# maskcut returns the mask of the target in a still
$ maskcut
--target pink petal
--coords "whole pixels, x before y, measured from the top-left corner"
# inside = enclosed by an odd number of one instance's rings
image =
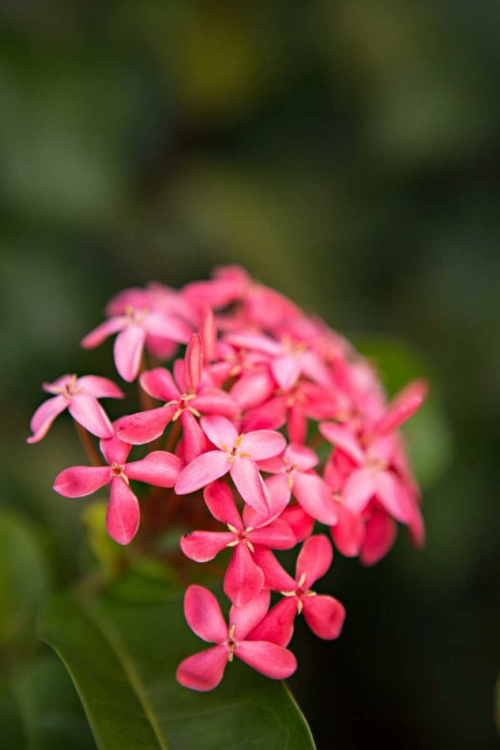
[[[128,325],[128,318],[124,316],[119,316],[117,317],[113,317],[105,321],[94,329],[82,339],[80,343],[83,348],[89,349],[97,347],[106,340],[109,336],[122,330]]]
[[[414,546],[418,548],[422,547],[425,542],[425,527],[423,518],[419,507],[417,501],[414,501],[412,514],[408,526],[411,541]]]
[[[82,387],[87,394],[96,398],[124,398],[125,395],[121,389],[112,381],[104,377],[88,375],[77,379],[77,387]]]
[[[280,356],[273,360],[270,364],[272,373],[280,388],[287,391],[292,387],[300,376],[301,370],[299,360],[295,355],[288,354]]]
[[[141,386],[146,393],[152,397],[158,400],[167,402],[172,401],[176,401],[180,398],[181,394],[174,381],[170,372],[164,368],[159,367],[141,374],[139,381]]]
[[[315,351],[306,351],[300,357],[300,363],[301,371],[308,377],[325,388],[326,389],[331,389],[333,382],[333,377],[331,372],[321,357]]]
[[[239,607],[253,599],[261,592],[264,585],[264,575],[261,570],[254,562],[250,551],[245,543],[240,543],[235,547],[224,578],[224,591],[230,600]]]
[[[402,484],[391,471],[381,471],[376,474],[375,480],[376,484],[376,496],[387,512],[400,522],[406,523],[410,520],[412,511],[407,491]]]
[[[307,421],[305,412],[303,406],[299,403],[294,403],[288,413],[287,427],[289,439],[295,443],[301,443],[305,442],[307,434]]]
[[[296,544],[296,539],[292,530],[288,524],[280,518],[278,518],[267,525],[260,528],[255,529],[249,534],[249,538],[252,544],[256,544],[279,550],[292,549]]]
[[[110,438],[114,435],[114,431],[110,421],[103,409],[95,398],[85,393],[80,393],[71,397],[69,401],[69,411],[72,417],[93,435],[102,438]]]
[[[176,673],[176,679],[183,686],[190,689],[203,692],[211,690],[218,686],[223,677],[224,671],[228,661],[228,650],[223,646],[216,646],[209,649],[191,656],[182,661],[178,667]]]
[[[324,422],[319,425],[319,430],[322,435],[337,448],[344,452],[358,464],[363,464],[365,460],[364,453],[360,446],[358,441],[354,435],[347,428],[335,423],[328,422]]]
[[[257,625],[265,616],[269,608],[270,600],[270,591],[263,591],[245,605],[240,607],[233,604],[230,610],[229,617],[230,626],[235,625],[235,638],[240,641],[244,640],[249,632],[254,629]]]
[[[331,535],[338,550],[346,557],[354,557],[359,554],[364,540],[365,532],[365,525],[361,515],[350,510],[343,504],[339,504],[339,519],[336,525],[330,528]]]
[[[193,460],[203,453],[210,449],[210,443],[202,430],[197,420],[191,412],[187,410],[183,410],[180,417],[184,441],[184,445],[185,459],[187,463]]]
[[[234,500],[232,492],[226,483],[221,481],[214,481],[205,488],[204,493],[204,498],[211,515],[220,522],[227,525],[231,525],[239,531],[242,531],[244,527]]]
[[[51,383],[43,383],[42,387],[44,391],[54,395],[61,395],[60,390],[65,388],[66,385],[73,382],[75,376],[70,374],[66,374],[61,376]]]
[[[126,464],[125,469],[125,473],[129,479],[136,480],[156,486],[169,488],[174,486],[180,473],[183,468],[183,463],[178,457],[171,453],[164,451],[154,451],[147,455],[144,459]]]
[[[129,543],[135,536],[139,526],[140,514],[139,505],[136,497],[126,482],[120,477],[114,477],[111,482],[110,500],[108,506],[106,516],[106,527],[110,537],[120,544],[125,545]]]
[[[287,591],[285,592],[295,591],[297,587],[294,580],[284,569],[271,551],[268,548],[255,546],[254,560],[264,573],[265,579],[265,587],[273,591]]]
[[[121,377],[127,382],[131,382],[137,377],[141,362],[144,344],[146,336],[144,329],[140,326],[135,324],[130,324],[116,337],[114,345],[114,358],[116,367]]]
[[[293,493],[302,507],[308,515],[327,525],[333,525],[337,522],[338,516],[338,509],[336,501],[333,498],[331,489],[321,477],[314,473],[310,473],[296,472],[294,476]]]
[[[332,546],[327,536],[323,534],[318,534],[311,537],[305,541],[298,556],[296,566],[296,579],[299,580],[305,573],[305,581],[302,585],[303,588],[311,588],[317,580],[325,575],[331,566],[333,559],[333,551]]]
[[[270,501],[267,489],[263,481],[256,464],[249,458],[236,457],[233,463],[229,464],[229,470],[232,478],[237,490],[245,501],[258,512],[263,515],[268,515],[270,511]]]
[[[106,461],[110,465],[116,463],[120,465],[125,464],[132,448],[132,447],[129,443],[125,442],[116,434],[112,438],[100,440],[100,449]],[[115,433],[119,430],[121,420],[117,420],[114,424]]]
[[[291,528],[296,537],[296,541],[299,542],[303,541],[312,534],[314,527],[315,520],[305,512],[299,504],[294,506],[285,508],[280,518],[285,521]]]
[[[243,452],[249,453],[253,461],[269,459],[282,453],[286,447],[286,439],[279,432],[268,430],[259,430],[244,434],[239,449]]]
[[[107,484],[111,481],[111,473],[109,467],[94,467],[79,466],[65,469],[56,477],[53,489],[62,496],[73,498],[86,496],[93,493]]]
[[[347,480],[343,492],[345,506],[355,512],[361,513],[365,508],[368,502],[375,493],[377,489],[375,478],[375,472],[370,467],[354,470]]]
[[[217,336],[217,332],[214,315],[212,309],[207,306],[202,315],[199,328],[203,346],[203,356],[207,362],[212,362],[215,358],[215,345]]]
[[[360,557],[361,562],[365,565],[370,566],[376,563],[387,554],[392,547],[396,538],[397,530],[396,524],[394,520],[384,512],[375,512],[366,525],[366,533]]]
[[[319,459],[316,453],[310,448],[303,445],[292,443],[287,448],[284,455],[285,459],[291,464],[295,465],[299,471],[304,472],[314,468],[319,463]]]
[[[200,382],[203,363],[203,349],[201,337],[198,333],[194,333],[191,338],[186,349],[185,358],[185,364],[184,377],[188,391],[193,392],[197,392]]]
[[[181,495],[185,495],[200,489],[227,473],[231,465],[229,454],[224,451],[210,451],[197,457],[186,466],[180,474],[175,485],[175,493]]]
[[[27,442],[31,444],[38,442],[45,436],[56,417],[65,410],[68,405],[68,401],[64,396],[60,395],[47,400],[38,407],[33,416],[30,425],[33,435],[27,438]]]
[[[170,340],[179,343],[185,343],[189,340],[192,330],[189,326],[178,318],[164,313],[151,312],[146,315],[143,322],[144,329],[148,334],[156,337]]]
[[[193,531],[182,537],[180,541],[181,550],[190,559],[200,563],[203,563],[213,559],[235,539],[235,535],[230,532],[221,532]]]
[[[245,410],[259,406],[269,399],[272,395],[275,389],[275,382],[270,373],[267,366],[254,372],[245,373],[236,383],[232,388],[230,392],[232,396],[238,404],[241,410]]]
[[[289,597],[284,597],[273,607],[269,611],[262,621],[250,632],[247,638],[248,640],[267,641],[278,645],[284,647],[288,645],[293,635],[295,618],[297,614],[297,599],[293,596]]]
[[[376,432],[381,435],[385,434],[395,429],[405,422],[419,409],[426,397],[428,390],[428,384],[424,381],[414,381],[409,385],[395,397],[388,410],[375,427]]]
[[[195,398],[188,404],[200,412],[209,415],[216,415],[228,417],[233,417],[238,414],[239,408],[234,399],[227,393],[219,389],[208,387],[204,387]]]
[[[214,643],[222,643],[227,639],[228,633],[228,628],[223,617],[219,604],[216,598],[207,588],[197,585],[190,585],[186,591],[184,601],[184,611],[186,619],[190,627],[196,635],[206,641]]]
[[[202,428],[209,439],[217,448],[222,449],[225,447],[231,450],[238,436],[238,432],[232,423],[224,417],[215,415],[203,417],[200,421]]]
[[[237,657],[257,671],[272,679],[285,679],[295,672],[297,667],[296,658],[291,652],[284,648],[273,643],[258,641],[245,641],[240,644],[234,653]]]
[[[232,334],[227,337],[228,342],[240,348],[262,352],[271,356],[275,356],[279,355],[282,349],[281,344],[268,336],[263,334],[251,333],[240,333],[236,334]]]
[[[117,433],[122,441],[135,445],[140,445],[149,443],[161,436],[174,415],[177,409],[176,405],[166,405],[161,407],[130,415],[121,418],[120,423],[117,429]]]
[[[270,429],[274,430],[283,426],[286,421],[287,415],[286,398],[281,396],[269,400],[261,406],[247,412],[242,423],[242,428],[245,433],[261,429]]]
[[[345,617],[345,609],[341,603],[333,597],[322,595],[306,596],[302,598],[304,618],[314,634],[323,639],[332,640],[336,638],[340,635],[343,625]]]

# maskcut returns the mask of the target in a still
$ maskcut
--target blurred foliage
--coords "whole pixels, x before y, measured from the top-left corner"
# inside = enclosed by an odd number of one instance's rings
[[[86,501],[66,500],[50,490],[57,471],[83,459],[68,417],[62,416],[42,445],[25,447],[30,415],[43,397],[39,384],[70,370],[114,376],[109,343],[93,353],[80,351],[77,341],[100,320],[105,302],[119,289],[156,279],[175,286],[207,274],[214,263],[238,262],[344,332],[361,338],[382,332],[387,341],[408,341],[433,381],[431,409],[416,419],[407,437],[420,445],[420,478],[437,480],[423,492],[428,543],[418,554],[401,538],[392,556],[370,571],[338,557],[327,586],[346,604],[349,620],[338,644],[316,643],[300,629],[301,668],[293,685],[321,749],[329,747],[334,733],[337,750],[384,743],[408,750],[497,746],[491,705],[499,659],[498,459],[496,455],[500,417],[500,210],[500,101],[497,94],[500,71],[499,2],[362,0],[277,0],[271,3],[178,1],[6,0],[0,11],[0,316],[2,433],[0,578],[2,658],[8,680],[36,649],[31,622],[38,597],[49,587],[66,585],[95,566],[80,523]],[[393,367],[404,377],[398,347],[390,345]],[[95,532],[90,546],[113,565]],[[112,417],[119,414],[119,404],[108,405]]]

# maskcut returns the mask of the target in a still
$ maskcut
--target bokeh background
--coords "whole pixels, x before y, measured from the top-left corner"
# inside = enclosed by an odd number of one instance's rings
[[[326,585],[347,605],[348,617],[343,637],[336,643],[317,642],[303,629],[298,637],[300,672],[291,685],[312,727],[320,750],[383,746],[405,749],[496,748],[493,700],[499,657],[500,595],[498,432],[500,421],[500,5],[494,0],[405,0],[276,0],[265,2],[170,0],[61,1],[4,0],[0,12],[0,405],[2,415],[0,481],[0,656],[7,678],[26,710],[42,723],[51,709],[32,697],[37,680],[50,686],[56,663],[34,638],[33,615],[46,589],[70,583],[79,573],[83,546],[79,502],[58,497],[50,490],[55,473],[82,457],[69,420],[61,418],[45,443],[26,447],[30,414],[43,398],[39,385],[67,371],[113,373],[110,347],[82,353],[77,341],[101,319],[104,305],[121,288],[157,280],[175,286],[208,275],[212,265],[236,261],[355,339],[375,333],[410,344],[432,373],[442,415],[427,443],[438,467],[424,492],[428,539],[424,552],[412,551],[402,533],[392,555],[371,570],[339,556]],[[82,748],[93,747],[83,729],[77,736]],[[61,686],[59,699],[69,700],[70,684]],[[82,721],[74,704],[75,728]]]

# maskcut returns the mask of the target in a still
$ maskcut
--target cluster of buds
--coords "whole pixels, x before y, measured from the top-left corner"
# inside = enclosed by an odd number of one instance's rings
[[[211,280],[189,284],[178,291],[159,285],[123,291],[109,303],[106,320],[82,340],[82,347],[93,348],[115,333],[114,358],[118,373],[127,383],[138,379],[145,409],[111,422],[97,399],[124,397],[116,384],[102,377],[65,375],[44,388],[54,396],[40,406],[32,418],[32,444],[44,437],[56,416],[68,407],[95,465],[71,467],[58,474],[53,489],[67,497],[83,497],[110,484],[106,523],[109,535],[122,546],[131,542],[140,527],[140,505],[129,480],[171,490],[163,500],[169,504],[177,496],[193,495],[175,506],[200,504],[203,529],[196,528],[196,514],[188,513],[191,531],[180,538],[181,552],[191,561],[206,564],[226,549],[232,552],[223,580],[223,590],[232,604],[227,625],[215,596],[205,587],[191,583],[186,590],[184,606],[187,622],[198,637],[216,645],[181,662],[176,677],[183,686],[202,691],[216,687],[234,656],[273,679],[286,678],[296,670],[296,659],[287,647],[293,635],[295,618],[300,614],[319,638],[335,639],[341,632],[346,610],[336,598],[314,592],[314,583],[330,569],[334,546],[344,555],[371,566],[387,554],[394,542],[398,523],[407,526],[413,544],[423,544],[424,528],[419,506],[419,491],[411,471],[399,427],[418,409],[426,395],[426,384],[416,380],[389,403],[373,368],[344,338],[273,290],[255,281],[240,267],[217,268]],[[274,552],[299,547],[294,577],[285,570]],[[138,461],[127,461],[133,446],[159,443],[164,450],[153,449]],[[159,365],[173,359],[172,371]],[[90,435],[99,438],[100,455]],[[183,356],[176,357],[180,345],[185,345]]]

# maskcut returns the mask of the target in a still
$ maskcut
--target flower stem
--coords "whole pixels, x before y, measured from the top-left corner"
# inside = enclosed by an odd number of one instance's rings
[[[92,465],[98,467],[103,466],[104,462],[101,457],[90,434],[82,425],[75,421],[74,423],[79,437],[83,447]]]

